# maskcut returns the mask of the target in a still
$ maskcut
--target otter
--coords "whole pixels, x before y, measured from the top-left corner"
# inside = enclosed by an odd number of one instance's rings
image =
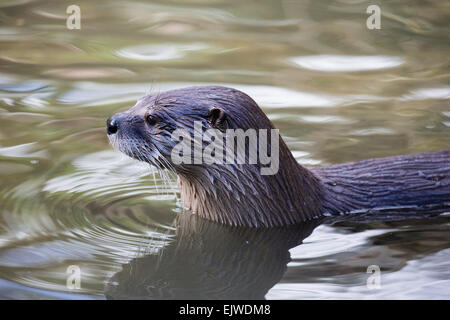
[[[201,123],[203,130],[215,129],[225,133],[230,129],[274,130],[274,126],[254,100],[244,93],[235,89],[219,86],[197,86],[168,91],[144,97],[127,111],[115,114],[107,120],[106,129],[111,145],[131,157],[155,166],[160,169],[167,169],[177,174],[181,197],[184,206],[201,217],[228,225],[254,227],[275,227],[296,224],[325,216],[348,214],[393,207],[423,206],[432,205],[448,206],[450,202],[450,150],[446,150],[365,160],[329,166],[307,168],[298,163],[281,137],[277,140],[279,166],[276,174],[261,175],[262,162],[250,163],[208,163],[202,162],[180,163],[173,161],[172,152],[177,144],[172,135],[175,130],[182,129],[194,134],[196,123]],[[204,141],[196,142],[192,147],[197,143],[204,147]],[[267,148],[271,149],[271,141],[267,141]],[[248,160],[249,153],[243,156]]]

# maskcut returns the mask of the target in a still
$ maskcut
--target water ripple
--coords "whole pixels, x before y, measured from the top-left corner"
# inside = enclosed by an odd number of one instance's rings
[[[316,55],[312,56],[308,56],[294,57],[289,60],[303,68],[311,70],[327,72],[349,72],[368,71],[392,68],[402,65],[405,62],[403,58],[392,56],[354,56],[332,55]]]
[[[117,51],[116,53],[118,56],[136,60],[152,61],[171,60],[175,59],[179,59],[183,57],[188,53],[207,49],[209,47],[203,43],[192,43],[190,44],[169,44],[147,45],[143,45],[124,48]]]

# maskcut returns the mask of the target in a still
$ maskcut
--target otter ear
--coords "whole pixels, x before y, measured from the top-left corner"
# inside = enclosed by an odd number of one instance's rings
[[[209,110],[208,119],[209,117],[209,123],[210,123],[212,127],[219,128],[224,128],[225,125],[226,115],[225,111],[220,108],[216,107],[214,107]]]

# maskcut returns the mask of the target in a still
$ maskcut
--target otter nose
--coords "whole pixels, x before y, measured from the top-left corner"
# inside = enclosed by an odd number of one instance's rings
[[[118,122],[115,116],[111,116],[106,122],[106,127],[108,136],[109,135],[114,134],[117,132],[118,128]]]

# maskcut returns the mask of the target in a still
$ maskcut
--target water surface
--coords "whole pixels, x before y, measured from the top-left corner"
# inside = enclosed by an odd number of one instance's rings
[[[107,117],[132,106],[141,95],[190,85],[219,84],[241,89],[254,98],[278,128],[299,162],[306,165],[325,165],[370,158],[450,148],[449,5],[444,1],[408,1],[382,4],[381,30],[366,29],[366,7],[372,3],[364,1],[228,1],[94,1],[78,0],[82,15],[81,30],[66,29],[66,9],[73,1],[0,1],[0,298],[80,299],[205,297],[286,299],[351,298],[411,299],[450,298],[450,216],[396,221],[343,221],[268,232],[237,230],[183,218],[175,184],[165,182],[157,172],[110,149],[103,126]],[[368,265],[381,267],[381,289],[371,290],[366,287]],[[67,268],[73,264],[81,269],[81,289],[67,288]]]

